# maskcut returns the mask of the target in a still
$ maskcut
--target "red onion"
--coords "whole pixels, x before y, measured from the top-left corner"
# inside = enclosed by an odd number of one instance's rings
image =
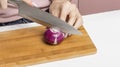
[[[55,45],[56,44],[58,44],[62,42],[64,38],[64,33],[60,31],[61,30],[55,27],[50,27],[52,28],[49,28],[45,31],[44,35],[44,39],[47,43]]]

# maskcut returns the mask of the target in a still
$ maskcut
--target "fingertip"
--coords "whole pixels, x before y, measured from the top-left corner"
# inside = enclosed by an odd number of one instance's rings
[[[29,5],[32,6],[34,6],[32,0],[22,0],[25,2]]]
[[[74,25],[77,19],[74,13],[72,11],[69,15],[68,25],[69,23],[72,27]]]
[[[65,21],[66,20],[66,16],[62,14],[61,13],[60,18],[61,20]]]
[[[32,6],[38,7],[38,5],[36,3],[32,2]]]
[[[80,28],[80,27],[83,23],[81,19],[79,19],[75,22],[74,27],[76,29]]]

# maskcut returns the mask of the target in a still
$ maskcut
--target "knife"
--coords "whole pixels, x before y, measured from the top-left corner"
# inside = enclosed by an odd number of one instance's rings
[[[49,27],[54,26],[60,28],[61,31],[66,33],[73,34],[82,34],[82,33],[73,27],[68,24],[64,21],[56,17],[49,13],[43,11],[35,7],[30,6],[23,1],[21,0],[8,0],[8,2],[14,4],[18,6],[19,11],[19,15],[23,17],[31,20],[43,25]]]

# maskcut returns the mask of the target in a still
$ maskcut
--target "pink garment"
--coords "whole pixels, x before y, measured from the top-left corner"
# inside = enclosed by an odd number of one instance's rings
[[[78,0],[79,5],[77,6],[79,6],[79,10],[82,15],[85,15],[98,13],[103,12],[116,10],[120,10],[120,0]],[[74,1],[75,1],[76,0],[74,0]]]
[[[18,11],[17,7],[13,6],[15,5],[9,4],[8,3],[8,8],[3,10],[4,9],[0,9],[0,23],[3,23],[17,20],[23,18],[18,15]],[[43,10],[47,9],[50,4],[50,0],[32,0],[33,3],[37,5],[37,7]]]
[[[84,15],[96,13],[103,12],[107,11],[116,10],[120,9],[120,0],[72,0],[71,2],[76,4],[77,8],[78,7],[81,14]],[[10,4],[9,5],[8,3],[9,7],[10,8],[3,10],[0,9],[0,23],[3,23],[16,20],[21,18],[23,17],[18,16],[18,11],[16,7]],[[48,8],[49,4],[50,6],[50,1],[48,0],[33,0],[34,3],[38,5],[38,7],[44,7]]]

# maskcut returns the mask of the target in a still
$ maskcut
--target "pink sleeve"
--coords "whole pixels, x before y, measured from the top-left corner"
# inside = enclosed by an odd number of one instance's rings
[[[0,9],[0,23],[4,23],[13,21],[23,18],[18,15],[18,11],[17,7],[13,6],[15,5],[9,4],[8,3],[8,8],[3,10],[4,9]],[[48,8],[50,4],[50,1],[48,0],[32,0],[35,5],[39,8],[43,10],[49,9]]]

